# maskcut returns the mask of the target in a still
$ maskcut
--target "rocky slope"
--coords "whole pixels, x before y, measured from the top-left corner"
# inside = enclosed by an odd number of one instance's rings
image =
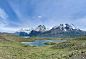
[[[35,29],[31,28],[32,29],[25,28],[20,29],[22,30],[16,31],[17,32],[13,33],[14,35],[23,36],[28,36],[31,31]]]
[[[43,25],[38,25],[40,26],[36,27],[36,29],[30,28],[32,29],[24,28],[20,29],[22,30],[16,31],[14,34],[13,32],[14,35],[23,36],[32,36],[38,34],[38,33],[47,31],[47,28]]]
[[[20,36],[24,36],[37,37],[58,37],[56,38],[65,37],[78,37],[84,35],[86,35],[86,31],[83,31],[78,28],[77,28],[72,24],[60,24],[55,26],[51,29],[50,30],[46,30],[48,29],[43,25],[39,25],[38,27],[35,28],[37,29],[22,29],[19,31],[18,31],[15,33],[13,34]]]
[[[39,31],[43,32],[47,31],[46,27],[43,25],[44,26],[40,25],[37,27],[36,27],[35,31]]]
[[[57,29],[66,31],[67,30],[80,30],[77,28],[72,24],[60,24],[58,25],[57,25],[51,29]]]
[[[83,31],[78,28],[77,28],[72,24],[61,24],[54,26],[51,30],[44,32],[36,34],[38,35],[34,35],[32,36],[39,37],[54,37],[58,38],[65,37],[78,37],[86,34],[86,31]]]

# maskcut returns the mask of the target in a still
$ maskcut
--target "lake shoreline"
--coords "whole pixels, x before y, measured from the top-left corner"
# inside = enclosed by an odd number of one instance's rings
[[[57,42],[66,41],[68,40],[34,40],[36,41],[26,42],[22,42],[20,43],[27,44],[33,46],[39,46],[37,47],[43,46],[47,46],[47,45],[43,43],[48,42]]]

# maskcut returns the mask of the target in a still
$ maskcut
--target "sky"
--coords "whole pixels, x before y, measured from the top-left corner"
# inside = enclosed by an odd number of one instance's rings
[[[22,28],[35,28],[39,25],[44,25],[48,28],[51,28],[59,24],[71,23],[75,25],[77,27],[83,30],[86,30],[86,0],[0,0],[0,32],[7,32],[12,33],[16,31],[21,29]]]

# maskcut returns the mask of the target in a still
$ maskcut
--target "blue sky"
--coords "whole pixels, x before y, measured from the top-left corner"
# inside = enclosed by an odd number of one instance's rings
[[[38,26],[39,25],[44,25],[49,28],[50,28],[56,25],[60,24],[71,23],[75,25],[77,27],[83,30],[86,30],[86,0],[0,0],[0,32],[14,32],[22,28],[32,28],[32,27],[34,28]]]

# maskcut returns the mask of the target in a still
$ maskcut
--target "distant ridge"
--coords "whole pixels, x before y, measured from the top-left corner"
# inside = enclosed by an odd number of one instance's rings
[[[39,26],[34,29],[35,28],[29,28],[31,29],[25,28],[23,28],[19,30],[12,34],[15,34],[13,35],[23,36],[27,36],[34,31],[35,32],[37,33],[38,32],[44,32],[49,30],[43,25],[39,25]],[[35,33],[32,34],[34,35]],[[32,35],[31,34],[31,36],[32,36]]]
[[[86,35],[86,31],[83,31],[76,27],[72,24],[60,24],[55,26],[51,29],[50,30],[46,30],[48,29],[43,25],[39,25],[38,27],[35,28],[37,29],[21,29],[21,30],[14,33],[16,35],[20,36],[24,36],[37,37],[58,37],[56,38],[65,37],[78,37],[84,35]]]

